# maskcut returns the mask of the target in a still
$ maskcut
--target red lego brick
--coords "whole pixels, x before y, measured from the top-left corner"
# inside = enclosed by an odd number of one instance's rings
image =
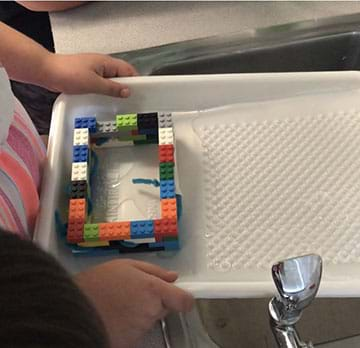
[[[99,239],[100,241],[121,240],[131,239],[130,228],[130,222],[108,222],[106,223],[100,223],[99,226]]]
[[[77,243],[83,241],[83,227],[85,223],[87,215],[86,206],[86,199],[82,198],[83,199],[70,199],[69,204],[68,222],[67,241],[71,243]]]
[[[176,198],[171,198],[169,199],[162,199],[161,202],[161,215],[162,219],[166,219],[177,218],[177,213]]]
[[[163,241],[163,238],[170,237],[177,237],[178,235],[178,231],[177,220],[176,218],[173,218],[169,219],[162,219],[154,220],[154,235],[157,243]]]
[[[72,222],[68,224],[67,233],[67,241],[70,243],[74,243],[74,244],[83,242],[84,240],[83,236],[84,224],[83,222],[75,223],[77,222]]]
[[[134,129],[136,130],[131,130],[131,136],[135,136],[140,134],[139,133],[138,129]]]
[[[174,146],[172,145],[159,145],[159,161],[162,162],[174,162]]]

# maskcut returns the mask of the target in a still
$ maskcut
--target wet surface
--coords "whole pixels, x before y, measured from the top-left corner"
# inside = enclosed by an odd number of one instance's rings
[[[213,340],[222,348],[276,348],[276,347],[269,324],[268,311],[267,313],[269,299],[244,299],[240,300],[234,299],[232,300],[198,300],[198,307],[205,329]],[[360,334],[360,323],[358,319],[360,308],[360,299],[338,299],[330,298],[328,299],[316,299],[304,312],[297,326],[301,339],[305,341],[311,341],[315,344],[327,342]]]

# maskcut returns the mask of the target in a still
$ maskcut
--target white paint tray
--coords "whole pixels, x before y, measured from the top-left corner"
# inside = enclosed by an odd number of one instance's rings
[[[42,190],[41,210],[34,239],[45,249],[51,252],[65,267],[74,272],[115,257],[131,257],[155,263],[179,272],[180,276],[177,285],[190,291],[197,297],[218,298],[233,297],[237,298],[267,296],[275,293],[270,272],[270,265],[279,259],[311,252],[320,254],[324,260],[324,271],[319,296],[360,296],[360,74],[356,72],[331,72],[325,73],[239,74],[124,78],[122,82],[130,84],[132,96],[126,100],[94,95],[72,96],[61,95],[54,106],[48,152],[49,158]],[[66,187],[70,177],[73,119],[77,116],[95,115],[100,120],[112,119],[116,113],[170,111],[174,112],[178,181],[183,197],[183,214],[180,224],[181,251],[172,254],[150,253],[110,256],[74,256],[56,232],[54,218],[56,209],[65,217],[67,204]],[[121,155],[116,155],[115,159],[121,161]],[[141,217],[134,211],[134,218]]]

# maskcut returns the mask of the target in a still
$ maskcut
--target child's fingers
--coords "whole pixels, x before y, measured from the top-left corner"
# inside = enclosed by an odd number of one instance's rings
[[[132,76],[137,76],[138,74],[137,70],[130,64],[123,60],[114,58],[108,56],[105,65],[104,77],[111,77]]]
[[[194,300],[193,296],[189,293],[173,285],[159,280],[155,283],[159,294],[162,300],[163,305],[166,309],[170,311],[181,312],[187,312],[191,310],[194,305]]]
[[[145,262],[140,261],[136,260],[129,260],[128,262],[138,269],[144,272],[162,279],[163,280],[169,282],[173,282],[178,278],[178,274],[176,272],[170,271],[159,266]]]
[[[129,87],[125,85],[99,76],[96,77],[93,82],[93,86],[90,87],[92,92],[94,93],[108,95],[108,96],[126,98],[130,96],[130,92]]]

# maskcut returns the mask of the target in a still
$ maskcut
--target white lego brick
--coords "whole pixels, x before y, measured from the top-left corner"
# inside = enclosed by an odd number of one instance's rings
[[[154,243],[156,242],[156,241],[154,237],[151,238],[133,239],[124,240],[127,242],[130,242],[136,244]]]
[[[71,181],[88,180],[88,163],[86,162],[80,162],[76,163],[72,163]]]
[[[73,144],[74,146],[79,145],[89,145],[89,132],[88,128],[77,128],[79,129],[74,129],[73,138]]]
[[[169,128],[159,128],[159,145],[163,145],[172,144],[174,143],[173,128],[171,127],[167,127]]]
[[[170,113],[158,113],[158,128],[168,128],[173,127],[172,114]]]

